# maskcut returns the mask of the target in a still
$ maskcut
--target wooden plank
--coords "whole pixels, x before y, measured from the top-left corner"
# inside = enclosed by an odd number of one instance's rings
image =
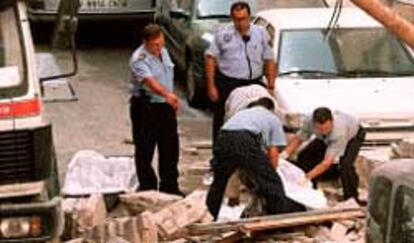
[[[249,218],[236,221],[218,222],[197,224],[193,224],[188,226],[188,231],[190,235],[216,234],[220,234],[225,232],[234,231],[238,231],[242,226],[247,225],[253,223],[257,223],[269,221],[274,221],[307,217],[313,216],[317,217],[325,215],[330,215],[335,214],[335,220],[342,218],[339,218],[341,214],[354,213],[356,214],[351,215],[355,218],[364,217],[365,214],[363,208],[347,209],[325,209],[285,214],[273,215]]]
[[[245,235],[241,232],[237,231],[239,232],[232,232],[228,235],[219,240],[215,241],[217,243],[231,243],[240,242],[240,240],[242,240]]]
[[[260,221],[262,222],[256,222],[245,224],[240,227],[240,230],[245,233],[249,233],[266,230],[273,229],[285,228],[287,227],[321,223],[329,221],[333,221],[354,218],[362,218],[366,215],[363,210],[359,209],[360,210],[355,210],[343,212],[338,212],[322,214],[310,215],[299,216],[289,217],[279,219]]]

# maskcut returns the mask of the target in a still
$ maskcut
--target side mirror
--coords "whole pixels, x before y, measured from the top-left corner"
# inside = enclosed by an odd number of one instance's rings
[[[80,0],[61,0],[59,4],[58,13],[56,18],[55,27],[52,40],[52,45],[53,49],[65,49],[69,48],[72,56],[72,70],[66,73],[60,73],[60,69],[58,68],[53,56],[48,58],[43,54],[38,55],[38,61],[41,63],[49,63],[50,67],[54,66],[57,68],[48,68],[48,76],[40,77],[42,96],[44,97],[44,101],[71,101],[78,100],[78,98],[73,87],[67,78],[76,75],[78,71],[78,61],[75,38],[77,27],[77,15],[80,5]],[[62,94],[52,97],[46,98],[48,90],[62,89],[62,86],[69,91],[69,97],[60,98]],[[44,74],[44,71],[40,70],[39,69],[40,75]],[[51,70],[56,74],[51,74]]]

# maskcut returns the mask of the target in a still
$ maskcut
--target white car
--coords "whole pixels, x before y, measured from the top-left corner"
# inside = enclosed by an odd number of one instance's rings
[[[316,107],[324,106],[343,111],[357,116],[368,131],[367,144],[382,145],[414,135],[414,70],[413,51],[367,14],[356,8],[344,8],[334,28],[327,29],[333,13],[333,9],[283,9],[263,11],[257,14],[254,23],[265,27],[269,32],[276,56],[278,73],[276,84],[276,98],[285,113],[284,118],[285,127],[289,130],[296,130],[300,127],[305,114],[310,114]]]

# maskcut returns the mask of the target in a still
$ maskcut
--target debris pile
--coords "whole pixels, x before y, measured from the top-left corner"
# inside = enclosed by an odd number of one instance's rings
[[[125,207],[123,214],[116,217],[106,217],[111,215],[106,211],[104,197],[101,195],[92,195],[87,198],[73,198],[65,199],[64,208],[66,223],[64,238],[69,239],[77,239],[71,241],[104,243],[109,242],[129,242],[133,243],[140,242],[154,243],[155,242],[169,241],[185,237],[188,235],[186,227],[191,224],[196,223],[207,223],[212,222],[212,217],[209,213],[205,204],[205,191],[196,191],[185,198],[154,191],[143,191],[145,192],[132,193],[120,195],[120,207]]]

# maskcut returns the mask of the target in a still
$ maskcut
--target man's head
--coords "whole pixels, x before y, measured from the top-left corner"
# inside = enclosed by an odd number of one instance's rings
[[[152,54],[156,56],[160,56],[161,54],[162,49],[164,45],[164,36],[162,31],[159,25],[155,24],[148,24],[144,29],[143,33],[143,37],[145,48]]]
[[[332,113],[330,109],[325,107],[320,107],[316,109],[315,109],[313,113],[312,120],[315,127],[322,135],[327,135],[332,131],[333,125],[333,117]]]
[[[265,108],[271,111],[272,111],[276,108],[275,107],[274,103],[270,98],[265,97],[258,99],[258,100],[251,103],[246,107],[250,108],[255,107],[257,106],[260,106]]]
[[[237,30],[238,30],[243,33],[249,29],[250,21],[250,16],[251,12],[250,7],[247,2],[239,1],[232,3],[232,5],[230,11],[230,15]]]

